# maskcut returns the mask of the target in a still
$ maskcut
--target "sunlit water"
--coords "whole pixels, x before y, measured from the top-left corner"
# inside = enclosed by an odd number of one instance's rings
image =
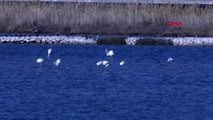
[[[213,47],[192,47],[186,46],[182,47],[168,46],[109,46],[87,45],[54,45],[12,44],[0,44],[0,119],[30,119],[85,120],[141,120],[212,120],[213,118],[213,62]],[[110,61],[110,66],[106,68],[101,66],[96,66],[96,62],[100,60],[106,60]],[[105,55],[105,49],[113,49],[116,55],[112,58],[107,58]],[[60,57],[62,63],[57,67],[53,65],[53,62]],[[36,63],[36,59],[42,57],[44,60],[41,67]],[[48,48],[52,48],[51,59],[46,58]],[[118,66],[121,59],[127,63],[123,66]],[[175,60],[171,63],[166,62],[170,56]]]

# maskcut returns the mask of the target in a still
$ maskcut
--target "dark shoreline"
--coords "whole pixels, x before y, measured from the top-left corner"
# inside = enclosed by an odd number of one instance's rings
[[[0,10],[2,11],[0,21],[0,33],[13,33],[54,34],[92,34],[115,35],[135,35],[150,36],[173,37],[213,37],[213,5],[208,5],[200,4],[195,5],[187,4],[172,4],[128,3],[97,3],[55,2],[29,2],[5,1],[0,3]],[[167,21],[173,21],[179,21],[183,22],[183,26],[167,26]]]
[[[191,46],[196,45],[200,46],[202,45],[209,46],[209,45],[213,46],[213,37],[166,37],[146,36],[136,36],[116,35],[87,35],[87,36],[82,34],[77,35],[59,34],[56,35],[52,34],[0,34],[0,44],[8,43],[23,44],[84,44],[111,45],[168,45],[176,46],[179,45],[187,45]]]

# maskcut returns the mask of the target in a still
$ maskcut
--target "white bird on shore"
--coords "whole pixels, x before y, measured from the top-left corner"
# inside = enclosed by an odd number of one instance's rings
[[[103,64],[103,61],[99,61],[95,64],[98,66]]]
[[[172,62],[173,60],[173,58],[168,58],[167,62]]]
[[[109,50],[109,52],[106,48],[105,53],[106,51],[106,56],[108,56],[112,57],[114,54],[113,50]]]
[[[36,62],[40,64],[40,66],[41,68],[41,64],[44,60],[42,58],[38,58]]]
[[[58,66],[61,62],[60,58],[59,60],[58,58],[54,63],[54,65]]]
[[[51,53],[52,49],[48,49],[48,53],[47,57],[49,58],[49,57]]]
[[[125,64],[125,61],[122,61],[119,63],[121,67],[122,66]]]

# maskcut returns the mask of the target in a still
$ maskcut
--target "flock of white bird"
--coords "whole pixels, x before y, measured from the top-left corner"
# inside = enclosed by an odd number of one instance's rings
[[[108,67],[110,65],[109,61],[105,60],[101,60],[103,61],[99,61],[95,64],[98,66],[102,65],[103,66]],[[107,50],[106,48],[105,52],[107,57],[111,57],[111,59],[114,55],[114,51],[112,50]],[[119,65],[122,66],[125,64],[125,61],[120,61]]]
[[[103,66],[108,67],[110,65],[109,61],[105,60],[101,60],[103,61],[99,61],[95,64],[98,66],[102,65]],[[107,57],[108,57],[112,58],[114,55],[114,51],[112,50],[107,50],[106,48],[105,52]],[[35,61],[39,64],[40,64],[40,68],[42,63],[43,62],[45,61],[41,58],[39,58]],[[56,66],[59,66],[60,62],[61,64],[61,59],[57,59],[53,64]],[[50,55],[52,51],[52,49],[48,49],[47,57],[50,58]],[[122,66],[125,64],[125,60],[124,62],[123,60],[119,62],[119,65]],[[167,62],[172,62],[173,60],[173,58],[169,57],[171,58],[168,58]]]
[[[42,63],[43,62],[45,61],[41,58],[39,58],[35,61],[39,64],[40,64],[40,68]],[[61,64],[61,59],[57,59],[53,64],[57,66],[59,66],[60,62]],[[50,55],[52,51],[52,49],[48,49],[48,52],[47,57],[50,58]]]

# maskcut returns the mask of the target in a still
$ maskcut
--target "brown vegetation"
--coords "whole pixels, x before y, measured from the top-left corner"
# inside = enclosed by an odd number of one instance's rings
[[[213,5],[198,5],[164,4],[158,4],[124,3],[67,3],[45,2],[6,2],[0,1],[0,33],[29,33],[36,29],[41,33],[70,33],[93,34],[132,34],[149,35],[172,36],[213,36]],[[181,21],[183,24],[183,26],[167,26],[167,21]]]

